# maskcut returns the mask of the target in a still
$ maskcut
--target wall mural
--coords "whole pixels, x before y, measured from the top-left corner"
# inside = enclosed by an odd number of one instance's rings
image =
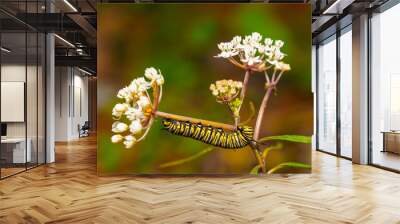
[[[313,127],[313,97],[311,90],[311,8],[304,4],[128,4],[100,4],[98,12],[98,118],[98,171],[100,175],[127,174],[240,174],[303,173],[311,171],[311,138]]]

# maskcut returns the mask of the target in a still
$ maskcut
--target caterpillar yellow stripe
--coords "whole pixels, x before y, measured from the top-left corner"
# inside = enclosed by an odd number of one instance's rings
[[[248,126],[239,126],[236,131],[229,132],[224,130],[220,128],[216,128],[211,126],[205,126],[200,123],[195,124],[188,121],[184,122],[171,119],[164,119],[162,122],[165,129],[169,132],[176,135],[192,138],[214,146],[223,148],[232,149],[237,149],[242,148],[250,144],[253,140],[253,128]]]

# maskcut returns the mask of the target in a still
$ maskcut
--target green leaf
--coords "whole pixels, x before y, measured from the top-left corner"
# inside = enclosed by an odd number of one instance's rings
[[[264,149],[263,153],[262,154],[262,158],[265,160],[268,154],[271,150],[281,149],[283,145],[281,144],[283,143],[277,143],[277,144],[270,146]]]
[[[270,136],[262,138],[258,141],[261,142],[275,140],[280,140],[294,142],[309,144],[311,144],[311,136],[293,135],[282,135],[278,136]]]
[[[189,157],[182,159],[166,163],[160,165],[159,167],[161,168],[165,168],[180,165],[189,162],[198,158],[202,156],[215,149],[214,147],[209,147]]]
[[[254,175],[258,175],[259,171],[259,169],[262,167],[260,165],[256,165],[255,168],[254,166],[250,172],[250,174]]]
[[[268,171],[268,174],[271,174],[282,168],[286,167],[299,168],[311,169],[311,165],[303,163],[293,162],[284,162],[286,163],[282,163],[274,167]]]

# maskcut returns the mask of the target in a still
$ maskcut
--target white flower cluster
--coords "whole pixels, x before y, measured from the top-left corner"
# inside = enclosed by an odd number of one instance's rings
[[[215,57],[233,59],[237,56],[246,68],[255,69],[261,69],[265,68],[265,64],[268,63],[275,66],[276,69],[280,69],[282,66],[277,66],[278,63],[284,63],[280,61],[285,57],[285,54],[281,52],[281,48],[284,44],[284,42],[280,40],[273,41],[272,39],[268,38],[263,39],[261,35],[254,31],[251,35],[246,36],[243,38],[240,36],[236,36],[229,42],[223,42],[217,45],[222,52]]]
[[[243,86],[242,82],[238,81],[228,80],[218,80],[220,81],[216,81],[216,83],[210,85],[210,89],[213,95],[216,96],[217,100],[221,102],[228,102],[234,99],[238,94]]]
[[[124,100],[125,102],[116,104],[112,111],[112,115],[115,121],[112,125],[112,131],[115,133],[110,140],[114,143],[123,142],[126,148],[131,148],[137,141],[136,135],[140,134],[145,129],[144,125],[151,115],[152,105],[148,90],[157,87],[162,86],[164,82],[164,79],[161,72],[152,67],[146,69],[144,74],[145,78],[141,77],[135,79],[127,86],[118,91],[117,97]],[[124,117],[131,123],[129,125],[120,120]],[[122,135],[127,131],[131,132],[127,135]]]

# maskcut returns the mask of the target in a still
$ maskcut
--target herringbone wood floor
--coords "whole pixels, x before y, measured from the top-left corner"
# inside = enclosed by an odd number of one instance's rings
[[[313,153],[313,174],[281,176],[249,177],[169,177],[159,178],[122,176],[114,177],[97,177],[96,172],[96,143],[94,138],[86,138],[85,140],[57,146],[57,163],[40,167],[10,178],[0,181],[0,223],[179,223],[374,223],[400,223],[400,175],[366,166],[353,165],[348,161],[317,152]]]

